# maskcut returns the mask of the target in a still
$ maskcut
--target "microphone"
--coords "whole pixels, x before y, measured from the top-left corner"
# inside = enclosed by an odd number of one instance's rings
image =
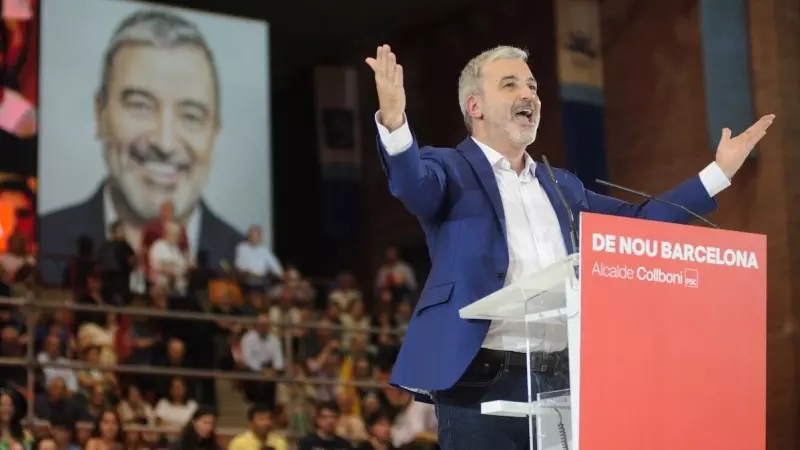
[[[557,182],[554,172],[546,156],[542,153],[541,157],[547,171],[550,180],[553,184],[560,201],[566,212],[569,222],[570,236],[573,252],[578,254],[579,250],[579,240],[576,222],[572,211],[560,187]]]
[[[682,210],[699,220],[708,226],[717,229],[721,228],[719,226],[686,207],[677,203],[665,200],[647,193],[622,186],[606,181],[600,179],[596,179],[595,182],[600,184],[626,192],[654,201],[660,202]]]

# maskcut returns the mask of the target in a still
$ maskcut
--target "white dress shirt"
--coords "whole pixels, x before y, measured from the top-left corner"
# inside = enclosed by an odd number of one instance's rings
[[[493,169],[498,186],[505,216],[509,251],[509,266],[505,281],[506,285],[532,275],[566,256],[566,248],[554,208],[535,175],[535,161],[525,152],[525,168],[519,175],[511,168],[510,162],[498,152],[473,138],[486,157]],[[525,336],[525,323],[493,321],[487,334],[483,347],[499,350],[505,350],[518,345],[502,335]],[[388,155],[395,155],[407,150],[414,141],[407,121],[401,127],[390,133],[379,121],[377,112],[375,118],[381,140]],[[709,195],[713,197],[730,185],[730,181],[716,163],[712,162],[700,172],[699,176]],[[540,348],[540,350],[552,351],[559,349]]]
[[[239,271],[253,274],[259,277],[265,277],[269,272],[280,278],[283,274],[283,268],[278,260],[266,245],[262,244],[254,245],[248,241],[244,241],[237,245],[235,255],[235,266]]]
[[[64,382],[67,390],[72,393],[77,393],[79,390],[79,385],[77,377],[73,369],[62,367],[58,367],[49,366],[41,368],[45,379],[45,384],[48,385],[56,378],[61,378]],[[45,352],[41,352],[37,357],[38,362],[43,364],[51,361],[52,358]],[[69,359],[62,356],[54,358],[53,362],[65,364],[72,363]]]
[[[241,347],[242,357],[245,364],[249,369],[255,372],[261,372],[264,367],[268,365],[276,371],[280,371],[284,370],[284,362],[283,353],[280,341],[276,336],[269,334],[262,336],[255,330],[250,330],[244,334],[241,340]]]

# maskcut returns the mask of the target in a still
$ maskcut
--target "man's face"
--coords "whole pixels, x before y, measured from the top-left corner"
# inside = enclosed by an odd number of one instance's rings
[[[482,84],[483,94],[475,98],[486,127],[490,128],[493,133],[501,133],[515,145],[526,147],[534,142],[540,120],[541,104],[537,92],[538,86],[526,62],[518,59],[502,59],[486,63],[482,69]]]
[[[127,45],[120,49],[113,60],[108,84],[107,102],[104,106],[98,98],[97,111],[97,135],[104,143],[104,154],[113,186],[120,192],[134,213],[146,220],[156,219],[162,204],[170,200],[174,203],[176,215],[184,216],[195,206],[208,179],[213,147],[219,128],[214,78],[211,63],[200,48],[189,45],[181,45],[169,48]]]
[[[333,433],[335,429],[338,418],[338,414],[334,411],[324,408],[319,411],[317,418],[317,425],[320,430],[326,433]]]
[[[261,411],[253,415],[251,422],[251,426],[254,432],[258,435],[263,436],[270,432],[272,427],[272,421],[271,414],[265,411]]]
[[[248,237],[249,241],[253,244],[259,244],[261,241],[261,232],[260,228],[256,227],[252,227],[248,232]]]

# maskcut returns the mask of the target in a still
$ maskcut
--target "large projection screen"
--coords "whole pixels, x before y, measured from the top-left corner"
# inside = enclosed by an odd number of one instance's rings
[[[40,268],[46,281],[56,282],[63,271],[62,255],[75,255],[78,239],[92,239],[96,248],[106,239],[110,223],[121,220],[129,241],[136,250],[140,243],[137,233],[145,223],[157,218],[162,204],[171,200],[185,225],[192,257],[203,251],[213,269],[225,261],[233,262],[235,248],[251,225],[261,225],[265,244],[272,245],[271,146],[267,23],[129,1],[87,0],[46,0],[42,3],[40,81],[39,191],[38,195]]]

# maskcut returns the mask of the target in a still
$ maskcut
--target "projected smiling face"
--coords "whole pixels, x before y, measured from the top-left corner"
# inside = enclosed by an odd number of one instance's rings
[[[213,147],[219,128],[214,72],[210,61],[201,48],[190,45],[181,45],[165,48],[141,45],[125,45],[114,55],[107,83],[107,96],[104,103],[100,97],[96,104],[97,136],[104,144],[104,157],[107,163],[114,201],[125,203],[123,207],[143,220],[151,220],[158,217],[160,206],[167,200],[174,202],[176,216],[185,217],[196,205],[207,182],[212,158]]]

